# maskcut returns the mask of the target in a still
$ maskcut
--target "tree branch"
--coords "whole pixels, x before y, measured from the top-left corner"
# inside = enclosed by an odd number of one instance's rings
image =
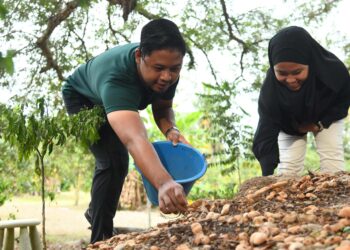
[[[82,34],[82,36],[81,36],[76,32],[74,28],[68,32],[72,32],[77,38],[81,43],[81,47],[82,47],[85,54],[85,60],[86,62],[89,58],[88,55],[89,55],[84,38],[86,33],[87,25],[88,27],[89,18],[89,14],[87,14],[86,20]]]
[[[138,13],[143,16],[150,20],[156,19],[161,17],[161,16],[148,12],[148,11],[141,7],[141,5],[137,5],[135,8]]]
[[[229,38],[230,40],[234,40],[240,44],[244,47],[246,46],[245,42],[241,39],[234,35],[233,32],[232,25],[230,23],[229,19],[230,19],[228,14],[227,12],[225,0],[220,0],[225,21],[227,25],[229,34]]]
[[[221,5],[226,24],[228,28],[229,36],[229,40],[233,40],[240,44],[243,48],[241,54],[240,61],[241,75],[243,75],[244,68],[243,63],[243,59],[245,54],[248,53],[249,49],[246,43],[241,39],[234,35],[231,23],[230,22],[230,18],[227,12],[227,10],[225,0],[220,0]]]
[[[124,22],[126,22],[130,13],[134,10],[137,4],[137,0],[106,0],[108,1],[110,5],[120,5],[122,7],[123,11],[123,16]]]
[[[323,13],[329,13],[335,5],[339,3],[341,1],[339,0],[327,0],[322,4],[318,5],[316,9],[305,13],[303,12],[303,18],[307,20],[309,23],[312,19],[316,19],[318,17],[323,17],[321,16],[325,14]],[[301,7],[306,5],[306,3],[305,3],[301,5]]]
[[[117,39],[116,33],[117,34],[121,36],[126,40],[124,41],[130,42],[127,36],[126,37],[123,33],[119,32],[115,29],[114,29],[112,25],[111,14],[110,8],[107,9],[108,25],[109,29],[112,33],[115,38]],[[111,1],[109,1],[110,3],[111,5]]]
[[[201,46],[194,41],[194,40],[189,37],[188,39],[200,50],[201,50],[204,55],[205,56],[211,71],[212,76],[213,75],[216,85],[219,86],[219,84],[217,80],[217,78],[213,65],[212,65],[208,55],[205,50],[201,48]]]
[[[63,21],[68,18],[71,13],[79,6],[79,0],[74,0],[72,1],[67,3],[65,8],[55,15],[50,17],[48,21],[47,27],[42,36],[38,38],[36,42],[37,46],[42,50],[43,55],[46,59],[47,63],[47,65],[41,69],[40,73],[46,72],[47,71],[51,69],[55,70],[60,80],[63,81],[64,79],[62,71],[55,60],[53,55],[49,47],[49,39],[55,28]]]

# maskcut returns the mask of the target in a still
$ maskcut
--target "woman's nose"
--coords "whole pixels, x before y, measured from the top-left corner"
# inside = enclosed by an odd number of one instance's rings
[[[163,70],[161,73],[160,78],[161,80],[166,81],[171,81],[172,77],[170,72],[168,71],[170,70]]]
[[[286,78],[286,82],[289,83],[294,83],[296,80],[297,79],[293,76],[287,76]]]

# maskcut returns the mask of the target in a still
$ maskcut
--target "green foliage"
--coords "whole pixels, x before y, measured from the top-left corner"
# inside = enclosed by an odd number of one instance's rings
[[[60,114],[57,116],[51,116],[46,109],[44,98],[38,99],[36,109],[27,115],[28,111],[25,105],[16,106],[15,108],[10,108],[2,104],[0,105],[1,117],[1,137],[17,148],[20,159],[28,159],[33,152],[38,152],[43,157],[47,154],[51,154],[54,146],[61,146],[65,143],[68,136],[73,136],[78,141],[87,146],[98,139],[98,134],[97,129],[104,120],[103,111],[99,107],[89,110],[85,110],[80,112],[76,115],[69,117]]]
[[[0,19],[5,19],[6,16],[8,12],[5,6],[1,3],[0,4]]]
[[[102,109],[96,108],[80,112],[70,120],[65,116],[51,116],[48,111],[44,98],[39,98],[36,102],[36,108],[31,112],[25,109],[25,104],[12,109],[4,105],[0,106],[1,137],[11,145],[17,148],[20,159],[28,159],[31,155],[35,155],[35,172],[41,176],[42,217],[43,227],[42,226],[43,249],[46,249],[45,206],[45,198],[54,199],[56,193],[51,191],[45,192],[45,181],[46,179],[44,157],[52,153],[54,146],[61,146],[65,143],[68,136],[74,136],[85,145],[93,143],[98,137],[97,130],[103,120]],[[2,202],[8,197],[1,196]],[[88,113],[92,113],[89,117]],[[88,123],[80,123],[83,121]]]
[[[141,25],[153,18],[164,17],[174,20],[179,26],[188,45],[189,59],[186,63],[191,74],[203,74],[196,71],[196,66],[206,66],[209,72],[201,98],[200,111],[189,114],[177,114],[177,124],[194,146],[207,152],[210,166],[215,166],[223,176],[231,176],[240,169],[241,163],[251,159],[250,151],[252,132],[250,127],[242,125],[242,118],[246,115],[244,110],[237,105],[234,98],[245,92],[256,91],[260,87],[268,66],[266,56],[267,41],[277,30],[286,25],[302,22],[311,28],[320,26],[323,17],[334,9],[340,1],[309,1],[301,0],[284,2],[294,5],[283,18],[276,18],[271,10],[256,9],[243,13],[237,13],[235,9],[236,1],[193,0],[180,7],[177,1],[145,0],[137,1],[136,6],[125,23],[123,16],[127,1],[80,0],[76,1],[46,1],[42,0],[24,1],[3,0],[0,4],[0,41],[7,53],[0,55],[0,85],[12,88],[14,83],[20,92],[13,100],[16,105],[12,108],[0,106],[0,129],[3,140],[16,147],[20,158],[48,166],[49,175],[67,180],[62,184],[65,189],[76,184],[70,176],[80,173],[87,177],[89,173],[89,159],[83,157],[85,150],[76,144],[82,142],[85,146],[97,139],[96,128],[104,117],[99,110],[84,111],[75,116],[69,117],[63,115],[60,88],[64,79],[72,70],[92,57],[115,45],[138,40],[136,36]],[[164,139],[151,122],[145,118],[150,138],[154,140]],[[231,184],[221,195],[226,195],[236,184]],[[40,98],[43,92],[48,98],[44,101]],[[62,155],[68,159],[60,159],[56,152]],[[61,163],[66,167],[60,169],[56,166]],[[66,148],[58,150],[60,146],[70,144]],[[84,162],[84,167],[80,167],[79,161]],[[80,168],[79,172],[69,171]],[[75,158],[71,156],[70,152],[74,152]],[[5,182],[1,188],[8,187]]]
[[[207,93],[199,95],[201,101],[205,119],[208,121],[208,127],[209,141],[214,145],[212,155],[212,161],[211,165],[227,166],[221,171],[226,172],[230,172],[237,168],[236,160],[240,157],[244,159],[252,158],[250,151],[250,144],[252,140],[252,127],[240,123],[242,118],[245,113],[243,109],[239,107],[235,100],[237,82],[223,82],[220,86],[204,83],[205,89]]]
[[[39,98],[36,107],[31,113],[27,114],[26,105],[21,105],[14,108],[9,108],[1,104],[1,134],[4,140],[7,141],[18,149],[19,159],[28,159],[33,152],[37,152],[42,158],[47,154],[51,154],[54,146],[61,146],[65,143],[67,136],[73,136],[87,146],[98,138],[97,127],[103,120],[102,112],[100,108],[82,111],[77,115],[70,117],[60,115],[56,116],[51,116],[46,109],[44,98]]]
[[[79,0],[78,2],[79,6],[83,7],[81,8],[86,8],[87,9],[90,5],[91,3],[90,2],[92,1],[88,0]]]
[[[320,167],[320,160],[318,155],[316,151],[315,141],[314,140],[314,136],[310,134],[308,134],[307,151],[305,159],[305,163],[304,174],[308,173],[308,171],[310,171],[314,172],[315,171],[319,171]]]
[[[3,56],[1,52],[0,53],[0,76],[3,75],[5,74],[3,73],[7,73],[11,75],[14,73],[14,62],[13,64],[14,51],[12,50],[8,50],[6,56]]]
[[[89,191],[91,184],[92,176],[94,168],[94,160],[92,155],[88,151],[86,147],[82,145],[73,138],[69,138],[66,142],[63,147],[56,148],[56,150],[49,156],[48,161],[46,165],[51,172],[47,174],[56,180],[58,186],[56,188],[62,191],[68,191],[72,189],[77,189],[85,191]]]
[[[206,132],[202,125],[203,119],[203,112],[199,111],[188,113],[176,113],[176,122],[177,126],[181,132],[190,143],[194,147],[201,151],[206,152],[209,146],[207,142]],[[154,121],[151,109],[149,106],[144,113],[141,113],[144,122],[147,129],[148,136],[150,141],[154,141],[165,140],[164,136],[157,127],[156,123]]]
[[[190,200],[205,199],[232,199],[236,194],[239,190],[240,185],[245,181],[253,177],[259,176],[261,175],[260,166],[257,161],[245,160],[247,161],[237,162],[238,167],[234,170],[228,173],[223,173],[223,167],[219,165],[215,168],[209,168],[206,173],[201,179],[196,182],[191,191],[188,197]]]
[[[94,167],[93,165],[94,161],[92,156],[87,152],[86,148],[73,138],[68,138],[63,147],[56,147],[51,154],[46,156],[45,161],[46,174],[47,178],[45,183],[49,198],[53,198],[58,191],[68,191],[73,188],[77,188],[84,191],[89,191],[91,185],[92,175]],[[36,171],[35,164],[36,157],[32,156],[27,160],[19,161],[18,156],[17,149],[0,140],[0,150],[1,154],[0,165],[0,187],[1,191],[0,196],[5,198],[1,199],[5,201],[16,195],[27,194],[40,194],[40,172]]]
[[[93,142],[98,139],[98,134],[97,129],[104,120],[103,110],[98,107],[91,110],[85,110],[76,115],[68,117],[59,113],[55,116],[51,115],[48,111],[43,98],[37,99],[37,107],[33,110],[28,110],[24,104],[13,108],[0,104],[0,134],[2,139],[7,142],[16,149],[20,160],[26,160],[35,155],[35,173],[42,177],[44,183],[45,176],[43,176],[45,166],[44,157],[51,154],[55,146],[61,146],[66,143],[68,137],[74,138],[76,142],[81,143],[85,148]],[[0,183],[3,190],[8,187],[5,181],[1,179]],[[47,194],[50,199],[54,198],[54,191]],[[18,173],[14,174],[9,175],[19,177]],[[5,192],[6,197],[2,199],[8,198]]]
[[[9,197],[8,191],[10,190],[10,183],[5,179],[4,181],[1,177],[0,184],[0,205],[1,207],[4,203]]]
[[[9,147],[9,144],[0,139],[0,150],[1,154],[0,163],[0,206],[7,200],[14,195],[23,193],[27,193],[38,192],[36,181],[37,179],[31,164],[30,165],[30,161],[18,161],[17,149]]]
[[[350,162],[350,119],[346,117],[344,125],[345,123],[344,140],[344,156],[346,161]]]
[[[314,137],[312,134],[308,134],[307,147],[307,151],[305,159],[305,165],[304,174],[306,174],[309,170],[312,171],[319,171],[320,167],[320,161],[319,156],[316,150],[316,146],[315,142]],[[348,118],[346,118],[344,123],[345,127],[343,139],[344,141],[343,146],[344,144],[344,147],[345,169],[349,171],[350,169],[350,132],[350,123]]]
[[[305,13],[301,15],[303,19],[306,24],[310,24],[313,20],[319,23],[323,21],[324,17],[334,8],[336,7],[339,2],[340,1],[333,1],[323,0],[319,2],[310,1],[304,2],[303,2],[299,5],[300,11],[300,13]],[[324,13],[321,16],[320,13]]]
[[[11,186],[11,177],[10,172],[11,174],[11,168],[13,167],[12,162],[13,164],[11,157],[9,157],[10,152],[4,143],[0,139],[0,149],[1,153],[0,164],[0,174],[1,172],[0,179],[0,206],[13,194],[12,191],[13,190]]]
[[[350,226],[345,226],[347,227],[344,227],[342,231],[345,233],[350,233]]]

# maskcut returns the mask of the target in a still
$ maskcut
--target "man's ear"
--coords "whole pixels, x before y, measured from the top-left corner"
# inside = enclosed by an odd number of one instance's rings
[[[136,64],[140,64],[142,55],[141,52],[140,48],[137,48],[135,51],[135,58]]]

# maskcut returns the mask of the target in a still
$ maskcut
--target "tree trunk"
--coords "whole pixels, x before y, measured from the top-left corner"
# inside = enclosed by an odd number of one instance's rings
[[[79,205],[79,201],[80,197],[79,195],[81,183],[81,181],[80,168],[78,168],[77,174],[77,178],[75,188],[75,200],[74,205],[77,206]]]
[[[40,160],[41,174],[41,179],[42,177],[41,184],[41,189],[42,207],[42,231],[43,249],[45,250],[47,249],[46,242],[46,225],[45,220],[46,222],[45,211],[45,169],[43,156],[40,153],[38,149],[37,152],[37,153]]]

